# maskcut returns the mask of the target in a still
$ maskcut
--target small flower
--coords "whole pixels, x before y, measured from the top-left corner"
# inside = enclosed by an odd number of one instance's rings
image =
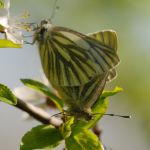
[[[21,15],[23,16],[15,17],[10,16],[10,11],[9,13],[10,5],[10,0],[5,0],[4,5],[4,7],[0,9],[0,31],[1,33],[5,33],[7,39],[11,41],[16,44],[21,44],[22,46],[23,42],[22,30],[28,30],[27,24],[26,23],[22,23],[21,20],[21,19],[25,19],[29,16],[27,14]]]

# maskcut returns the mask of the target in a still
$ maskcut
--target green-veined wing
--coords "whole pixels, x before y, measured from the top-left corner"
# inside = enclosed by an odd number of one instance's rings
[[[117,53],[117,40],[116,35],[114,31],[108,31],[98,32],[93,34],[87,35],[82,34],[73,30],[66,28],[53,26],[47,22],[43,23],[35,33],[34,41],[38,41],[39,51],[43,68],[45,73],[47,77],[53,85],[60,86],[78,86],[83,85],[87,83],[94,77],[98,75],[101,75],[106,72],[111,70],[118,64],[119,60]]]

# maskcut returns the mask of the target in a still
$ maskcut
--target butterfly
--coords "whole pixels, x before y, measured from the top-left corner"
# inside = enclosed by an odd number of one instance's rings
[[[60,96],[64,101],[68,108],[67,112],[71,115],[75,116],[75,118],[87,120],[91,119],[91,108],[94,104],[102,92],[106,83],[106,82],[110,81],[115,78],[116,74],[115,68],[119,62],[119,58],[117,54],[117,37],[115,31],[109,30],[97,32],[86,35],[83,34],[68,28],[56,26],[52,25],[49,20],[42,20],[40,24],[36,29],[34,34],[33,43],[37,43],[39,51],[42,66],[45,74],[49,81],[52,85],[58,92]]]

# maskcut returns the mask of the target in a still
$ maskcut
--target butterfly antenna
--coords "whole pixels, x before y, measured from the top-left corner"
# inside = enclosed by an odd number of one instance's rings
[[[102,115],[108,116],[112,116],[124,118],[131,118],[131,116],[129,115],[124,115],[112,114],[104,114]],[[96,114],[91,114],[93,115],[97,115],[102,113],[94,113]]]
[[[55,114],[50,117],[57,117],[64,114],[62,113],[64,112],[60,112],[60,113]]]
[[[57,117],[61,115],[66,115],[67,111],[65,110],[63,110],[63,111],[55,114],[50,117],[55,117],[53,116]]]
[[[111,114],[105,114],[103,115],[112,116],[124,118],[131,118],[131,116],[129,115],[123,115]]]
[[[59,8],[60,7],[56,4],[58,4],[58,0],[55,0],[53,6],[51,15],[50,20],[51,20],[55,17],[56,13]]]

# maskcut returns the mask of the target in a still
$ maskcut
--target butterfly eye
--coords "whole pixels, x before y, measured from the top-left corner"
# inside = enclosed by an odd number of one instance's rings
[[[93,120],[93,116],[90,114],[88,114],[86,118],[86,122],[87,121]]]
[[[42,37],[47,30],[46,28],[42,28],[39,33]]]
[[[49,23],[50,22],[46,19],[41,21],[41,26]]]

